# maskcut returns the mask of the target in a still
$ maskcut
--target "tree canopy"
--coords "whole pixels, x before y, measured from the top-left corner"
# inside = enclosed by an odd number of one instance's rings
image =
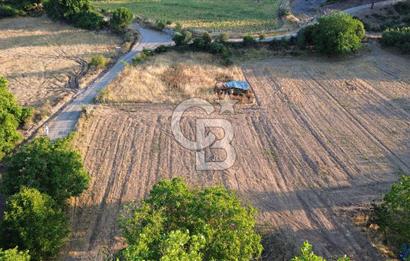
[[[311,32],[313,35],[313,41],[316,48],[319,52],[329,55],[343,55],[355,52],[360,49],[362,45],[361,42],[365,35],[364,24],[359,20],[354,18],[348,14],[341,12],[336,12],[330,15],[321,17],[318,20],[318,24],[314,26],[314,30]]]
[[[54,257],[58,252],[68,234],[68,226],[66,218],[62,210],[56,207],[54,200],[49,196],[33,188],[22,188],[20,192],[8,198],[5,208],[3,220],[0,224],[1,240],[2,247],[7,248],[13,248],[17,246],[22,249],[28,250],[33,259],[38,260]]]
[[[6,171],[3,176],[2,185],[2,190],[4,194],[9,195],[16,193],[24,186],[36,188],[40,191],[49,195],[59,203],[64,202],[67,198],[81,194],[87,188],[89,181],[89,176],[83,166],[81,157],[79,153],[72,149],[69,143],[69,139],[60,139],[54,142],[45,137],[35,139],[31,142],[22,146],[14,155],[6,158]]]
[[[255,231],[255,209],[249,206],[243,206],[233,193],[221,187],[214,187],[201,189],[189,189],[181,179],[176,179],[161,181],[153,187],[148,198],[143,201],[139,206],[131,205],[126,208],[120,220],[122,232],[129,246],[122,252],[122,256],[127,260],[249,260],[259,257],[262,251],[261,238]]]
[[[27,112],[23,107],[19,106],[12,93],[8,89],[8,82],[5,78],[0,76],[0,159],[4,157],[5,154],[10,152],[21,138],[21,136],[17,129],[25,120],[27,116]]]

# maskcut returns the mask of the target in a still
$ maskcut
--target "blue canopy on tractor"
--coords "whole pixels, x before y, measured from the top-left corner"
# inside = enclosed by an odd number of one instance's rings
[[[229,88],[235,89],[239,89],[244,91],[248,91],[250,88],[250,86],[248,82],[244,81],[229,81],[224,83],[224,87]]]

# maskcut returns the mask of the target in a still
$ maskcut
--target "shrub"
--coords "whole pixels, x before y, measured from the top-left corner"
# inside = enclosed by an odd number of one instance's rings
[[[210,52],[214,54],[219,54],[223,53],[225,48],[226,48],[224,44],[218,42],[214,42],[210,44]]]
[[[148,58],[146,54],[144,52],[140,52],[139,54],[132,59],[132,64],[135,65],[139,64],[146,60]]]
[[[381,41],[382,45],[388,47],[388,46],[397,48],[403,53],[410,53],[410,27],[402,27],[404,28],[390,29],[389,29],[383,32]]]
[[[159,20],[158,19],[155,23],[155,29],[161,31],[164,29],[165,29],[166,25],[163,21]]]
[[[103,15],[95,11],[91,10],[86,10],[88,11],[83,11],[74,15],[73,16],[72,20],[73,20],[75,26],[83,29],[94,30],[99,30],[103,28],[105,24]]]
[[[29,251],[19,251],[17,247],[14,247],[16,248],[4,250],[0,249],[0,261],[30,261],[30,258]]]
[[[0,4],[0,18],[13,17],[14,17],[21,14],[20,11],[9,5],[4,5]]]
[[[222,33],[218,35],[216,39],[216,41],[223,43],[227,42],[229,39],[229,35],[226,33]]]
[[[192,34],[191,32],[186,30],[182,30],[181,32],[176,32],[173,37],[173,41],[175,42],[176,46],[178,46],[187,45],[192,39]]]
[[[316,25],[309,25],[300,30],[297,35],[297,43],[299,47],[304,48],[307,46],[312,46],[314,43],[314,36],[316,28]]]
[[[86,12],[91,10],[91,6],[88,0],[47,0],[44,4],[45,9],[49,17],[56,20],[59,19],[63,19],[68,21],[72,21],[80,13]]]
[[[138,207],[130,205],[124,211],[119,221],[123,236],[127,239],[128,246],[122,253],[127,260],[235,260],[247,260],[256,259],[260,256],[262,249],[260,242],[260,237],[255,231],[255,210],[251,207],[242,205],[234,194],[223,188],[217,187],[208,188],[201,190],[189,189],[181,179],[175,179],[162,181],[155,185],[147,198]]]
[[[48,138],[42,137],[35,139],[31,142],[22,146],[14,155],[6,159],[6,172],[3,176],[1,187],[5,195],[11,195],[19,191],[21,187],[26,186],[35,188],[44,193],[51,195],[59,204],[63,203],[67,198],[81,194],[88,187],[89,178],[87,173],[83,166],[80,154],[75,151],[70,147],[68,138],[58,140],[52,143]]]
[[[251,46],[255,44],[256,42],[256,40],[251,35],[247,35],[243,37],[243,45],[246,46]]]
[[[161,45],[157,47],[154,51],[154,52],[159,54],[160,53],[164,53],[168,51],[169,49],[169,47],[164,45]]]
[[[97,56],[93,56],[89,64],[92,67],[99,69],[105,68],[107,66],[108,62],[106,58],[102,55],[95,55]]]
[[[0,225],[1,239],[2,246],[6,248],[13,248],[17,246],[23,249],[28,250],[33,259],[40,260],[50,258],[55,256],[64,242],[69,232],[66,218],[62,210],[58,208],[50,196],[44,194],[33,188],[22,188],[20,192],[10,197],[6,203],[3,220]]]
[[[111,28],[115,31],[122,31],[126,29],[130,24],[132,22],[133,16],[132,12],[127,8],[121,7],[120,7],[113,12],[112,17],[110,21]]]
[[[398,246],[403,243],[409,243],[408,241],[410,237],[410,176],[403,175],[397,183],[393,184],[389,193],[386,194],[381,205],[375,208],[375,221],[385,233],[390,242]]]
[[[363,23],[347,14],[339,11],[328,16],[325,16],[318,19],[318,23],[315,27],[314,32],[313,39],[316,49],[323,54],[332,55],[343,55],[355,52],[361,48],[361,41],[365,35]]]
[[[313,252],[313,246],[306,241],[305,241],[302,246],[300,250],[300,255],[295,257],[290,260],[292,261],[327,261],[324,258],[317,255]],[[338,260],[336,261],[351,261],[349,260],[351,259],[346,256],[336,259]]]
[[[12,150],[17,142],[21,139],[21,135],[17,132],[17,128],[24,123],[28,116],[28,112],[18,105],[12,93],[8,89],[8,81],[4,77],[0,77],[0,159],[4,157],[4,155]]]

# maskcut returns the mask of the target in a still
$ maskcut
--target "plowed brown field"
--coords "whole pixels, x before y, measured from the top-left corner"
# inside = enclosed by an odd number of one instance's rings
[[[182,148],[174,139],[170,130],[170,119],[173,106],[161,104],[137,104],[125,107],[99,107],[80,124],[76,142],[84,156],[86,165],[92,176],[91,187],[83,196],[72,201],[70,213],[73,226],[73,234],[64,254],[67,258],[95,260],[121,246],[116,220],[122,205],[130,201],[142,199],[156,182],[163,178],[182,176],[192,185],[201,186],[220,184],[235,191],[246,201],[252,202],[259,211],[258,221],[272,230],[282,228],[292,232],[298,241],[308,240],[314,245],[317,252],[328,257],[347,254],[355,260],[383,260],[365,237],[342,213],[370,204],[373,199],[379,199],[397,177],[397,170],[410,171],[410,109],[408,105],[410,97],[410,60],[384,52],[376,48],[373,52],[347,61],[334,61],[314,59],[277,58],[267,61],[244,65],[243,70],[256,95],[257,104],[250,108],[238,108],[234,115],[214,115],[231,120],[236,134],[233,141],[237,156],[234,166],[227,171],[195,171],[195,153]],[[194,129],[194,118],[204,116],[195,110],[185,115],[182,125],[183,132],[192,134]]]

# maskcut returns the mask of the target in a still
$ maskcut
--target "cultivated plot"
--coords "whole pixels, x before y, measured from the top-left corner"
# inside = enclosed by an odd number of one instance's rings
[[[410,93],[410,61],[387,53],[376,48],[374,52],[349,61],[332,61],[315,59],[275,58],[268,61],[244,65],[243,70],[255,93],[257,102],[253,107],[237,108],[236,114],[212,114],[216,118],[223,118],[231,121],[236,135],[232,141],[238,158],[232,168],[225,171],[195,171],[195,153],[185,149],[176,142],[171,133],[170,124],[173,105],[145,103],[124,107],[101,106],[81,121],[75,142],[81,151],[92,178],[89,190],[80,197],[72,201],[70,215],[73,226],[72,236],[64,253],[67,257],[99,259],[122,246],[116,219],[122,206],[128,202],[142,199],[159,179],[183,176],[192,186],[205,186],[219,184],[237,192],[244,201],[252,202],[259,211],[258,220],[260,225],[271,230],[284,229],[295,236],[299,243],[303,240],[309,240],[320,254],[330,257],[348,254],[356,260],[380,260],[376,250],[343,213],[368,205],[374,199],[379,199],[397,177],[397,171],[410,171],[410,111],[408,105]],[[187,136],[193,136],[195,118],[204,117],[204,113],[195,110],[186,113],[180,127]],[[221,151],[206,151],[209,160],[225,156]]]

